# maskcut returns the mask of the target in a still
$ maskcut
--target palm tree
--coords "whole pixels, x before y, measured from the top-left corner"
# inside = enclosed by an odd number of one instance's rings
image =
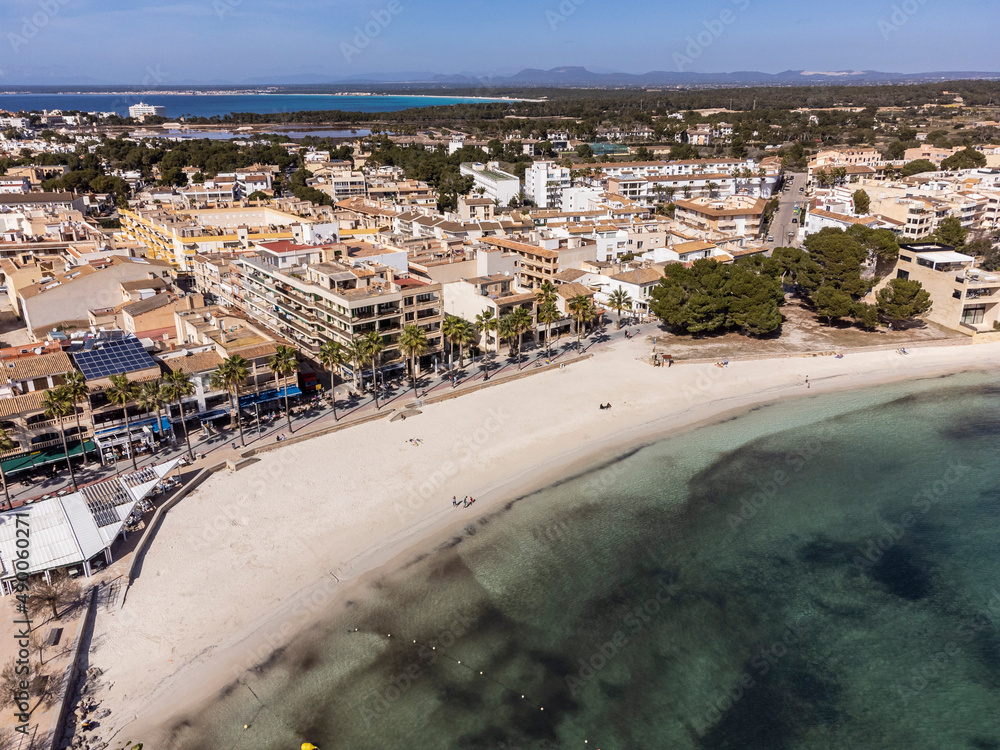
[[[111,386],[104,392],[109,402],[121,405],[123,409],[126,431],[126,437],[129,454],[132,460],[134,470],[138,470],[135,454],[132,446],[128,408],[128,404],[135,399],[135,385],[129,381],[125,374],[110,376]]]
[[[478,339],[478,334],[475,325],[468,321],[462,320],[461,325],[457,327],[454,334],[455,340],[459,347],[459,367],[464,369],[464,356],[465,346],[470,345]]]
[[[551,325],[561,319],[562,315],[554,301],[542,303],[538,308],[537,317],[539,322],[546,325],[546,348],[547,356],[551,357],[550,337],[551,339]]]
[[[371,331],[362,336],[362,341],[366,358],[371,361],[372,367],[374,399],[377,411],[381,408],[378,401],[378,385],[377,376],[380,363],[381,354],[385,347],[385,343],[383,337],[376,331]]]
[[[427,349],[429,345],[425,331],[418,326],[412,324],[404,327],[400,336],[399,345],[402,352],[410,358],[410,371],[414,397],[417,395],[416,378],[417,357],[421,356]]]
[[[335,421],[339,420],[337,413],[335,382],[337,372],[347,360],[348,355],[344,348],[340,343],[331,341],[325,341],[321,347],[319,353],[319,361],[322,366],[330,372],[331,378],[331,386],[330,393]]]
[[[242,422],[240,418],[239,397],[240,390],[249,375],[250,370],[248,361],[236,354],[224,360],[211,376],[211,387],[218,390],[227,390],[230,395],[233,412],[233,418],[239,430],[241,445],[246,446],[244,436]]]
[[[518,307],[509,314],[511,328],[516,340],[516,349],[518,360],[518,369],[521,369],[522,358],[521,358],[523,338],[524,334],[531,330],[534,324],[531,313],[526,309],[522,307]]]
[[[269,366],[276,375],[276,381],[279,376],[286,380],[299,370],[299,365],[297,357],[297,352],[293,347],[278,345],[274,354],[269,360]],[[289,432],[293,432],[290,416],[288,386],[287,381],[284,388],[284,397],[287,423]]]
[[[576,321],[577,347],[579,351],[581,348],[581,343],[583,324],[593,318],[593,306],[588,296],[580,294],[570,299],[568,305],[570,311]]]
[[[168,402],[176,402],[179,412],[179,416],[188,450],[189,456],[192,460],[194,458],[189,436],[186,426],[182,400],[194,393],[195,388],[189,375],[181,370],[173,370],[165,375],[162,388],[164,399]]]
[[[454,368],[454,356],[456,343],[465,322],[459,317],[451,315],[446,315],[442,325],[442,334],[449,340],[451,348],[451,367]]]
[[[497,330],[499,322],[491,308],[477,315],[475,324],[477,331],[481,332],[485,334],[484,356],[484,371],[485,369],[484,381],[489,380],[489,364],[488,360],[489,344],[489,332]],[[499,353],[499,339],[497,345]]]
[[[557,298],[557,294],[556,287],[548,280],[544,280],[535,292],[536,298],[539,305],[542,305],[549,302],[555,302]]]
[[[75,492],[78,488],[69,453],[63,423],[63,419],[70,414],[76,407],[68,399],[61,385],[60,386],[55,388],[46,390],[43,394],[41,404],[46,416],[57,420],[64,451],[66,463],[71,475],[71,481]]]
[[[18,443],[13,440],[5,429],[0,428],[0,453],[6,453],[13,450],[18,447]],[[7,510],[12,509],[12,502],[9,493],[7,479],[0,460],[0,480],[2,480],[5,497],[7,504]]]
[[[353,339],[346,349],[346,355],[353,365],[353,378],[355,391],[360,391],[359,376],[364,364],[369,360],[365,348],[363,337]]]
[[[709,191],[709,197],[714,198],[717,190],[719,186],[717,182],[711,181],[707,182],[707,187]]]
[[[85,403],[89,405],[89,389],[86,383],[86,379],[82,372],[78,370],[71,370],[65,375],[63,387],[67,397],[74,406],[74,413],[76,421],[77,430],[77,434],[80,438],[82,445],[84,440],[80,424],[80,415],[75,406],[80,403]],[[83,464],[87,465],[87,455],[84,447],[83,454]]]
[[[622,326],[621,315],[623,309],[631,309],[632,301],[631,297],[623,288],[619,287],[612,292],[609,296],[609,306],[618,313],[618,317],[617,328],[620,330]]]
[[[157,417],[157,431],[162,435],[162,421],[160,413],[163,399],[160,380],[144,382],[139,389],[137,396],[137,403],[142,410],[148,412],[155,408]]]
[[[516,336],[511,313],[507,313],[498,319],[497,327],[498,349],[498,355],[501,342],[506,341],[508,345],[508,357],[513,356]]]

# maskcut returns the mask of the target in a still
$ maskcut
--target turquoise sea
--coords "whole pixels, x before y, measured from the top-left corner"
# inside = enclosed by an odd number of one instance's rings
[[[78,94],[0,94],[0,109],[13,112],[50,110],[115,112],[127,117],[129,107],[140,102],[165,106],[168,119],[186,116],[204,117],[223,116],[233,113],[253,113],[264,114],[332,110],[375,113],[397,111],[410,108],[482,102],[482,100],[453,97],[389,96],[353,96],[274,94],[257,94],[185,95],[155,93],[138,95]]]
[[[659,441],[515,501],[462,529],[436,551],[382,577],[343,612],[246,673],[199,713],[178,718],[171,726],[171,748],[296,748],[306,740],[325,750],[417,750],[587,748],[610,750],[723,748],[771,750],[835,748],[929,750],[1000,747],[1000,379],[975,374],[785,401]]]

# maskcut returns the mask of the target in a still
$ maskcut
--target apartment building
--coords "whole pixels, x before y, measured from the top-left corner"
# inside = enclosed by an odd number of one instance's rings
[[[361,171],[342,170],[331,170],[312,179],[308,184],[329,195],[336,201],[346,200],[358,197],[363,198],[368,195],[368,189],[366,177]]]
[[[919,160],[926,160],[932,162],[935,166],[940,167],[942,162],[946,159],[950,157],[962,148],[939,148],[930,144],[924,143],[917,147],[905,150],[904,161],[909,162]]]
[[[525,195],[533,201],[538,208],[549,208],[561,206],[563,191],[572,186],[571,169],[557,165],[555,161],[535,161],[525,173]]]
[[[714,200],[706,198],[675,201],[676,209],[675,219],[701,233],[702,237],[709,240],[734,236],[753,238],[760,234],[762,220],[766,204],[766,200],[734,196],[721,200]]]
[[[534,319],[536,298],[534,293],[518,289],[513,276],[501,273],[464,279],[443,285],[444,313],[472,322],[480,315],[490,311],[497,320],[518,308],[524,308]],[[497,351],[497,331],[487,332],[481,332],[477,344],[485,351]],[[524,334],[535,340],[544,339],[544,326],[539,327],[536,320],[535,330]]]
[[[607,178],[627,175],[637,177],[676,176],[702,174],[731,174],[734,169],[748,169],[755,174],[760,165],[752,159],[705,159],[662,161],[628,162],[599,163],[595,164],[580,163],[572,165],[572,170],[591,170]]]
[[[937,224],[937,211],[932,202],[923,198],[897,198],[873,201],[871,209],[874,213],[892,220],[898,223],[899,228],[897,232],[904,241],[914,241],[927,236],[935,231]]]
[[[846,148],[822,149],[809,164],[810,169],[826,167],[847,166],[865,166],[875,168],[883,166],[884,162],[881,153],[875,148],[860,148],[856,149]]]
[[[52,328],[88,327],[90,311],[94,309],[111,308],[122,303],[122,282],[148,279],[151,275],[168,278],[170,270],[167,264],[155,261],[114,256],[101,266],[83,265],[70,268],[64,273],[44,277],[37,283],[23,287],[18,292],[17,311],[35,340],[42,340]]]
[[[166,110],[165,106],[157,105],[151,105],[141,102],[129,107],[129,116],[133,118],[140,119],[149,116],[155,116],[166,117]]]
[[[497,202],[502,206],[506,206],[519,196],[521,189],[521,182],[516,176],[500,169],[498,162],[488,162],[487,164],[477,163],[463,163],[460,167],[461,176],[472,177],[474,184],[473,191],[482,191],[483,196]]]
[[[240,289],[240,305],[251,318],[284,336],[292,338],[303,348],[315,354],[325,341],[335,341],[345,345],[373,331],[382,336],[386,346],[381,359],[388,370],[404,365],[398,342],[402,328],[413,323],[425,331],[430,345],[423,359],[425,363],[442,351],[441,325],[443,320],[442,289],[440,284],[426,282],[387,266],[365,262],[333,261],[318,263],[292,270],[282,270],[260,259],[243,258],[238,261],[241,268]]]
[[[0,194],[26,194],[30,192],[31,185],[27,176],[16,177],[10,176],[0,177]]]
[[[247,250],[255,243],[292,240],[309,242],[339,238],[339,228],[333,224],[263,206],[237,206],[219,209],[189,210],[154,205],[120,210],[122,232],[126,239],[145,248],[147,257],[165,262],[182,271],[191,271],[193,256]]]
[[[986,272],[975,267],[975,258],[956,251],[950,247],[935,243],[901,244],[896,266],[889,278],[900,278],[918,281],[931,296],[933,306],[926,319],[950,329],[973,335],[994,331],[1000,319],[1000,273]]]
[[[571,268],[578,268],[582,262],[596,259],[597,245],[593,240],[553,238],[540,240],[537,245],[503,238],[487,237],[480,240],[482,244],[508,251],[516,255],[517,281],[518,285],[527,290],[537,289],[546,281],[553,282],[558,272]]]

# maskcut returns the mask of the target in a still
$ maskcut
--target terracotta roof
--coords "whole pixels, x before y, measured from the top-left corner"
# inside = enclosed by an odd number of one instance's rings
[[[17,194],[8,194],[0,195],[0,204],[23,204],[46,203],[70,203],[75,200],[77,196],[70,192],[41,192],[39,193]]]
[[[274,253],[283,253],[303,251],[320,250],[322,246],[314,246],[298,244],[292,241],[276,241],[267,243],[257,243],[257,246]]]
[[[139,315],[170,305],[177,299],[172,294],[166,293],[151,296],[139,301],[129,304],[122,308],[122,311],[133,317]]]
[[[56,288],[64,285],[84,276],[90,275],[98,271],[91,265],[84,265],[71,268],[67,273],[59,274],[50,274],[45,277],[50,280],[28,286],[22,289],[19,293],[22,298],[27,299],[31,298],[47,291],[51,288]]]
[[[13,381],[30,380],[36,378],[66,373],[74,368],[69,356],[62,351],[48,354],[44,354],[12,360],[2,364],[2,372],[4,377]]]
[[[180,357],[174,357],[163,361],[171,371],[181,371],[190,374],[194,374],[206,372],[214,370],[222,364],[223,359],[215,350],[211,350]]]
[[[658,282],[663,276],[660,272],[653,268],[642,268],[636,269],[612,276],[612,279],[620,282],[639,285],[649,284]]]
[[[546,258],[553,259],[558,258],[558,251],[551,250],[541,247],[511,240],[503,238],[487,237],[479,239],[482,243],[519,252],[524,252],[534,254]]]
[[[693,201],[681,200],[674,201],[676,206],[691,211],[716,217],[752,215],[762,214],[766,206],[766,201],[758,198],[752,204],[737,208],[727,208],[728,202],[712,201],[708,204],[704,204]],[[723,208],[714,208],[721,203]]]
[[[145,289],[159,289],[166,286],[166,282],[159,277],[121,282],[122,290],[133,291]]]
[[[277,344],[273,342],[268,342],[261,344],[254,345],[240,349],[229,351],[230,356],[234,355],[238,355],[248,360],[256,359],[262,357],[273,355],[276,351]]]
[[[585,286],[576,282],[557,284],[556,291],[562,298],[569,299],[581,295],[590,297],[594,296],[594,292]]]
[[[554,280],[566,283],[571,283],[588,274],[586,272],[579,269],[567,269],[560,272],[553,277]]]
[[[853,217],[817,208],[809,208],[809,214],[819,217],[830,219],[843,223],[857,225],[868,225],[878,223],[878,218],[873,216],[861,218]]]
[[[15,416],[27,411],[38,411],[41,407],[41,403],[46,390],[38,390],[23,395],[0,399],[0,417],[4,417]]]
[[[679,254],[684,254],[706,250],[717,247],[713,243],[701,241],[691,241],[674,245],[671,249],[672,249]]]

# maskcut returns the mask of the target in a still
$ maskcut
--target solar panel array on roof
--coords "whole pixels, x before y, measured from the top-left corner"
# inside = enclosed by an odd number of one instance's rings
[[[119,341],[110,342],[95,350],[74,353],[74,359],[87,380],[96,379],[156,367],[156,363],[145,350],[138,339],[130,338]]]

